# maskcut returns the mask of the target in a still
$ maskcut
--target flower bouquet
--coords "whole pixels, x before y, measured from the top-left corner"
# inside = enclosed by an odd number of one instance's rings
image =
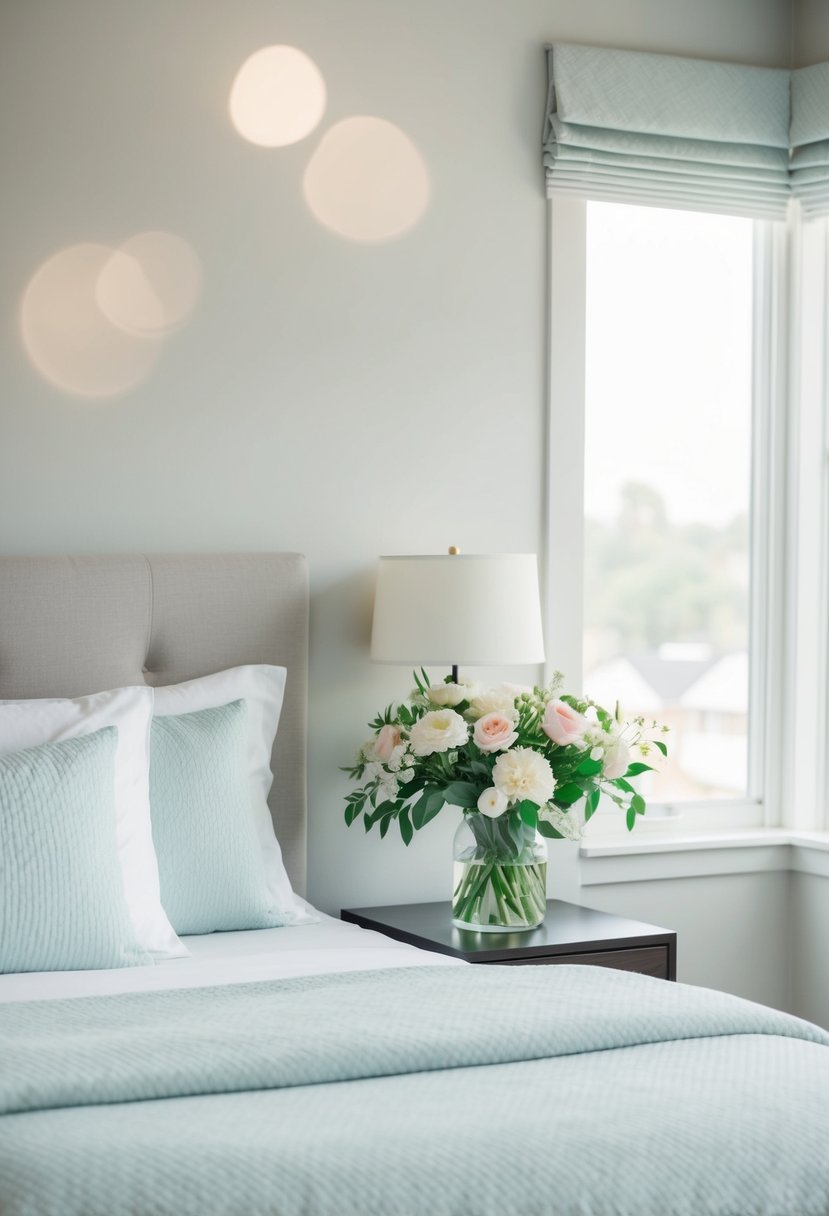
[[[539,837],[578,840],[604,794],[625,814],[628,831],[647,807],[629,779],[653,768],[647,761],[655,751],[667,755],[665,740],[654,736],[667,730],[638,718],[626,723],[596,703],[560,692],[563,680],[558,673],[547,688],[523,688],[505,683],[491,688],[464,681],[432,684],[423,670],[408,701],[388,708],[369,724],[374,736],[362,747],[355,765],[345,771],[361,786],[348,796],[344,819],[349,826],[362,816],[366,831],[376,826],[383,838],[395,820],[405,844],[448,804],[463,809],[463,822],[456,838],[453,919],[458,925],[480,929],[529,928],[542,922],[546,908],[546,849]]]

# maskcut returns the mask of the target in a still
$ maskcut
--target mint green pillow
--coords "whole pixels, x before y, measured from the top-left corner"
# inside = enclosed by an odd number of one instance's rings
[[[88,735],[0,755],[0,973],[115,968],[152,962],[136,941],[126,903],[116,841],[115,759],[118,731],[113,726]]]
[[[286,917],[271,905],[267,890],[265,870],[254,817],[248,773],[246,707],[243,699],[225,705],[181,715],[155,717],[151,728],[150,799],[153,838],[158,861],[162,904],[177,934],[203,934],[221,930],[256,929],[283,925]]]

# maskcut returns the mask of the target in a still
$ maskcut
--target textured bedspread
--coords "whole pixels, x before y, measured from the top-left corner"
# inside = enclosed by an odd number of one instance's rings
[[[229,987],[6,1005],[0,1011],[0,1212],[5,1216],[191,1216],[618,1216],[828,1216],[829,1205],[829,1035],[790,1017],[720,994],[604,969],[574,967],[430,968],[353,973]]]

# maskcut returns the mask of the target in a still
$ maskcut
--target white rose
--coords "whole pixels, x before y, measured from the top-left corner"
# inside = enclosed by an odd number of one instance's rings
[[[609,780],[624,776],[630,763],[630,752],[626,743],[618,735],[609,738],[604,754],[603,767],[603,776]]]
[[[415,755],[424,756],[447,751],[454,747],[462,746],[468,740],[468,727],[461,716],[450,709],[427,712],[410,730],[410,746]]]
[[[463,676],[459,676],[458,684],[464,688],[466,700],[470,701],[481,694],[483,686],[479,681],[475,681]]]
[[[515,748],[500,755],[493,769],[493,783],[506,797],[511,805],[527,799],[542,807],[551,799],[555,788],[555,778],[551,767],[546,758],[531,748]]]
[[[502,814],[507,808],[508,804],[506,796],[498,789],[494,787],[490,787],[483,792],[480,796],[477,803],[478,809],[481,813],[489,817],[494,818]]]
[[[453,708],[468,697],[467,689],[463,685],[452,683],[446,683],[430,686],[426,691],[426,695],[429,701],[435,706]]]
[[[491,713],[497,713],[508,717],[517,722],[518,715],[515,706],[516,690],[517,686],[504,684],[483,690],[475,696],[470,698],[470,707],[466,714],[472,721]]]

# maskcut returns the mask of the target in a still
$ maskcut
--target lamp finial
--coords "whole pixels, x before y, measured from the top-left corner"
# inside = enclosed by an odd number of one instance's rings
[[[455,556],[459,555],[460,551],[458,547],[454,545],[450,545],[448,549],[448,554],[451,556]]]

